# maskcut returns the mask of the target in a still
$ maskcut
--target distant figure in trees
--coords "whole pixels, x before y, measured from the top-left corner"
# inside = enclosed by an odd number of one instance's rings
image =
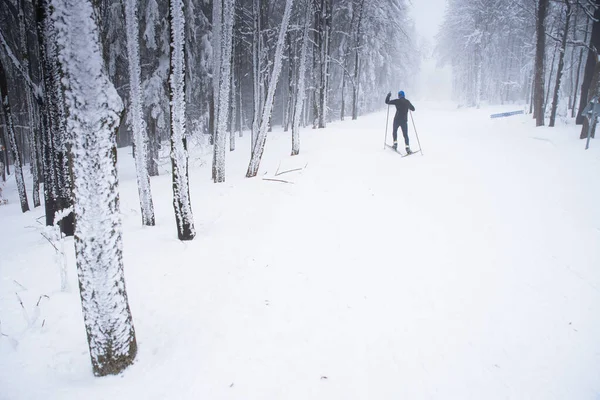
[[[411,154],[412,152],[409,146],[408,128],[407,119],[408,110],[415,111],[414,107],[408,99],[406,99],[404,91],[398,91],[398,99],[390,100],[391,92],[387,94],[385,101],[386,104],[391,105],[395,105],[396,109],[393,125],[393,146],[394,150],[397,150],[397,131],[400,126],[404,137],[406,153]]]

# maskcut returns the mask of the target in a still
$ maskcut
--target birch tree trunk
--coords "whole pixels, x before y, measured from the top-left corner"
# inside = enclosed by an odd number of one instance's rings
[[[121,223],[119,213],[119,199],[116,163],[116,132],[123,106],[117,92],[105,73],[93,8],[89,0],[52,0],[53,12],[52,17],[57,27],[57,39],[59,58],[64,76],[62,83],[65,87],[69,131],[73,132],[75,211],[77,218],[75,241],[76,258],[82,307],[93,371],[98,376],[117,374],[131,364],[137,352],[137,344],[126,292],[122,255]]]

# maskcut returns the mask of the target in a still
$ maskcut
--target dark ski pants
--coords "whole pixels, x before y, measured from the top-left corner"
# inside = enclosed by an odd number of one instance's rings
[[[408,147],[409,145],[408,129],[408,125],[406,120],[400,120],[394,119],[393,128],[393,139],[395,143],[397,140],[397,131],[399,127],[401,128],[403,135],[405,143],[405,146]]]

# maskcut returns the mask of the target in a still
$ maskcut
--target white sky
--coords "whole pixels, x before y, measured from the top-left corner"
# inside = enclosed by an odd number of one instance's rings
[[[433,45],[433,38],[436,34],[443,19],[446,4],[446,0],[409,0],[409,5],[412,4],[411,9],[411,14],[415,22],[416,29],[419,34],[428,39],[429,39]]]
[[[428,58],[426,54],[416,80],[417,84],[415,88],[414,95],[417,100],[432,100],[441,101],[449,100],[451,96],[451,70],[448,68],[441,69],[437,67],[434,58]],[[435,43],[434,36],[436,35],[443,20],[446,6],[446,0],[408,0],[410,9],[411,16],[415,22],[415,27],[418,35],[426,39],[430,47],[430,51],[434,49]]]

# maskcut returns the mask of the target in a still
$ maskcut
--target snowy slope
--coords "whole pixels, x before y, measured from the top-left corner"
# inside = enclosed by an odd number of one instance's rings
[[[190,162],[190,185],[197,235],[192,242],[177,241],[169,174],[151,179],[157,227],[141,227],[132,151],[125,148],[119,155],[127,286],[139,347],[137,362],[120,376],[99,379],[92,376],[78,294],[72,240],[67,240],[70,292],[60,293],[60,276],[53,249],[40,234],[42,209],[21,215],[13,181],[6,185],[10,205],[0,207],[0,322],[0,399],[9,399],[415,399],[594,399],[600,395],[600,207],[600,190],[595,179],[600,166],[600,143],[585,152],[576,127],[561,122],[557,128],[534,128],[530,115],[491,120],[491,112],[513,110],[511,106],[461,111],[443,104],[416,103],[415,119],[425,154],[402,158],[383,147],[385,111],[351,121],[331,123],[326,130],[301,130],[301,156],[290,158],[291,136],[276,129],[270,136],[258,178],[244,179],[249,157],[249,136],[240,141],[235,152],[227,154],[227,183],[215,185],[210,180],[210,153],[201,167],[196,154]],[[303,170],[277,176],[295,184],[261,180],[277,171],[307,167]],[[417,147],[411,125],[412,148]]]

